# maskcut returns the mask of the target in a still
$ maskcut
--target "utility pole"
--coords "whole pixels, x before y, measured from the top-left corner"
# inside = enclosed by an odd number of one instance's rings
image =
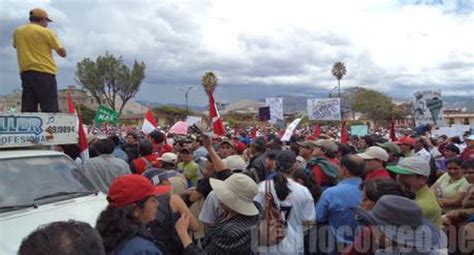
[[[182,90],[185,94],[186,112],[187,111],[189,111],[188,100],[188,95],[190,91],[191,90],[195,87],[191,86],[187,87],[189,88],[184,89],[180,89],[181,92]]]

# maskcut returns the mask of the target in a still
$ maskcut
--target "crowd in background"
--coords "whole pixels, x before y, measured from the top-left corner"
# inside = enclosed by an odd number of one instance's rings
[[[287,143],[280,141],[282,131],[270,128],[231,130],[223,137],[212,137],[200,134],[174,135],[163,129],[145,135],[129,128],[127,133],[114,130],[107,132],[101,131],[88,136],[90,158],[84,162],[80,159],[77,145],[67,145],[57,147],[82,166],[85,175],[97,189],[106,194],[109,205],[99,216],[95,229],[98,238],[97,245],[87,245],[92,249],[103,249],[106,254],[447,254],[472,254],[474,231],[474,134],[467,133],[460,137],[432,136],[428,127],[415,130],[403,130],[397,141],[388,141],[388,130],[376,130],[365,136],[350,136],[347,143],[341,145],[337,128],[323,127],[319,136],[308,129],[298,129]],[[24,240],[20,252],[35,246],[34,232]],[[53,225],[36,230],[41,232],[58,231]],[[75,222],[64,223],[64,231],[81,224]]]

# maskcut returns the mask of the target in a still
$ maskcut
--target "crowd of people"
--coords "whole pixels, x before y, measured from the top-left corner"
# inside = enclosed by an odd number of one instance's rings
[[[447,254],[473,253],[474,245],[471,241],[474,235],[474,135],[467,134],[463,137],[432,137],[429,131],[423,134],[409,133],[392,142],[381,134],[350,136],[345,145],[323,132],[318,137],[303,129],[295,133],[288,142],[281,142],[278,130],[259,129],[256,136],[243,132],[217,137],[193,133],[178,136],[163,130],[156,130],[149,134],[130,132],[124,135],[110,134],[106,137],[88,136],[90,158],[83,162],[80,158],[76,144],[57,147],[83,167],[84,174],[98,190],[106,194],[109,205],[99,216],[94,230],[81,223],[70,221],[43,226],[24,239],[20,252],[32,249],[36,243],[57,241],[38,238],[38,232],[58,231],[57,224],[64,226],[65,238],[81,238],[67,233],[80,226],[84,234],[92,231],[99,240],[93,245],[88,245],[90,249],[102,250],[106,254]],[[84,246],[79,249],[87,249],[86,244],[79,242],[65,242]],[[92,242],[90,234],[85,241]]]

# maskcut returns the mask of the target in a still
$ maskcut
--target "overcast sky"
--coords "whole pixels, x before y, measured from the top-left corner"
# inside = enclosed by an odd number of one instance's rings
[[[214,70],[220,80],[216,95],[217,101],[230,102],[245,98],[256,99],[283,94],[308,95],[332,89],[337,83],[330,73],[332,63],[343,60],[348,70],[341,83],[342,87],[361,86],[379,90],[395,97],[409,97],[418,89],[441,89],[444,95],[474,95],[474,0],[334,0],[326,1],[304,0],[195,0],[148,0],[98,0],[16,1],[0,0],[0,96],[21,87],[15,50],[11,47],[13,29],[27,22],[29,10],[35,7],[45,8],[54,22],[48,27],[55,31],[69,54],[65,60],[55,56],[59,69],[57,80],[60,88],[75,84],[74,75],[77,62],[85,58],[94,58],[108,51],[117,56],[122,56],[128,65],[135,59],[146,63],[146,77],[138,94],[137,99],[165,103],[184,103],[184,94],[179,90],[194,85],[190,95],[190,105],[203,105],[207,101],[199,81],[207,70]]]

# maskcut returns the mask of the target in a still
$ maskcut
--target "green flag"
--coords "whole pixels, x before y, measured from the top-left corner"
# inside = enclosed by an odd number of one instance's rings
[[[95,119],[95,123],[97,124],[106,123],[118,124],[119,122],[119,116],[118,112],[117,112],[102,105],[100,105],[96,113]]]

